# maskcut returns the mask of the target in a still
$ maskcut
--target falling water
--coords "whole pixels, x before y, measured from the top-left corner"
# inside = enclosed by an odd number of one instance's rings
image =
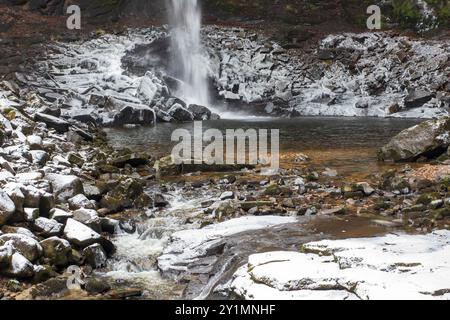
[[[175,76],[182,81],[178,94],[189,103],[201,104],[206,106],[209,105],[208,88],[208,66],[207,59],[202,55],[201,34],[200,36],[201,26],[201,11],[197,0],[169,0],[169,18],[172,29],[171,43],[172,67]]]

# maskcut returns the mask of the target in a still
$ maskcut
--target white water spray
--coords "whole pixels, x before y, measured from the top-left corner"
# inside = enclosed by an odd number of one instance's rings
[[[200,105],[209,106],[208,83],[208,63],[202,54],[203,50],[201,43],[201,11],[197,0],[167,0],[170,2],[169,7],[169,18],[172,29],[171,46],[172,69],[176,77],[183,81],[178,93],[180,97],[184,99],[189,103],[202,104]]]

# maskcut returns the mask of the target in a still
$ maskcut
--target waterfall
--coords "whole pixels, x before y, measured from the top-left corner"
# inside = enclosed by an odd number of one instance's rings
[[[203,51],[201,43],[201,11],[197,0],[168,0],[169,4],[169,20],[172,28],[171,39],[171,68],[175,77],[182,81],[182,83],[177,94],[188,103],[192,103],[207,106],[209,105],[208,85],[208,62],[203,55]]]

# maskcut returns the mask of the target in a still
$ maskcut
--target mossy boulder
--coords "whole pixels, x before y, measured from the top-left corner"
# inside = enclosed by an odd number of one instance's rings
[[[384,161],[405,162],[418,160],[420,158],[433,159],[438,157],[446,152],[450,144],[450,117],[444,117],[437,120],[430,120],[403,131],[393,138],[392,138],[390,142],[379,150],[378,155],[379,160]]]

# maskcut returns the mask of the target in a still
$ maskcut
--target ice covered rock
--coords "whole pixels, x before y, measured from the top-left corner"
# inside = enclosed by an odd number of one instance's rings
[[[446,152],[448,147],[450,144],[450,117],[444,117],[437,120],[430,120],[403,131],[396,136],[392,138],[388,144],[381,148],[378,154],[379,159],[386,161],[392,160],[396,162],[407,161],[414,161],[421,157],[425,157],[429,159],[435,158]]]
[[[137,96],[144,102],[150,104],[157,99],[164,97],[169,95],[169,90],[162,80],[158,78],[150,72],[147,72],[144,77],[143,76],[137,90]]]
[[[64,231],[64,235],[69,242],[81,247],[86,247],[95,243],[99,242],[101,237],[98,233],[93,230],[85,225],[71,218],[70,217],[67,221]]]
[[[302,248],[305,253],[295,252],[272,252],[250,255],[248,264],[239,269],[233,277],[230,287],[234,293],[245,299],[311,299],[356,299],[373,300],[396,299],[449,299],[448,290],[450,283],[450,268],[448,251],[450,247],[450,231],[436,231],[426,235],[418,235],[392,234],[382,237],[340,240],[327,240],[305,244]]]

